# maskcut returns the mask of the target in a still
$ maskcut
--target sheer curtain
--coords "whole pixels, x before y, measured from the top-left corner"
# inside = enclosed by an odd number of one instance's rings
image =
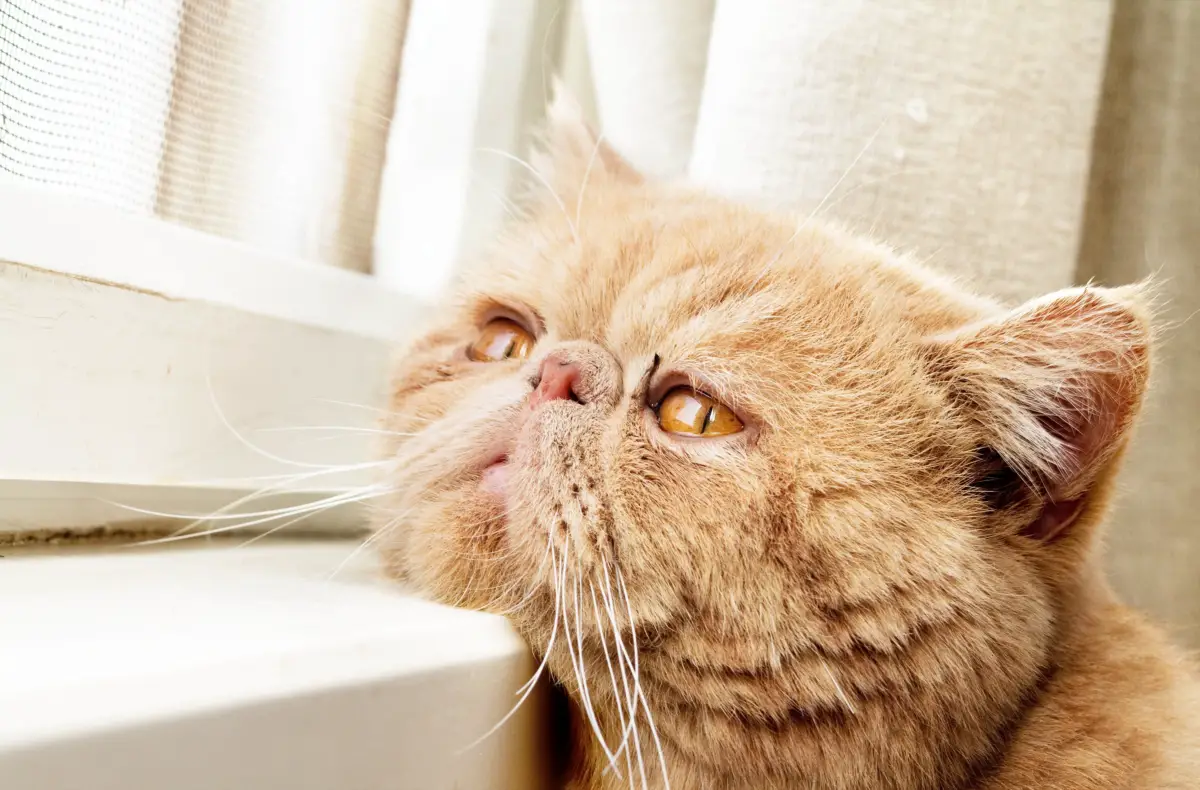
[[[408,0],[157,0],[153,2],[112,2],[108,0],[5,0],[0,9],[0,179],[13,183],[62,191],[248,243],[282,256],[305,258],[359,271],[370,270],[372,238],[387,135],[392,115]]]

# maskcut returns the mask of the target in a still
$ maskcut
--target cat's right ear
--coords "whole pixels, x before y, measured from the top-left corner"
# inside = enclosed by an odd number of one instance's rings
[[[585,119],[582,108],[557,77],[553,84],[553,97],[547,109],[546,122],[532,158],[533,167],[552,189],[560,200],[574,204],[590,183],[594,184],[604,181],[615,181],[634,184],[643,182],[641,174],[592,129]]]
[[[1041,504],[1041,511],[1023,532],[1032,538],[1050,540],[1069,530],[1107,466],[1124,445],[1146,390],[1153,336],[1152,301],[1149,285],[1109,289],[1092,287],[1068,289],[1031,302],[1011,312],[926,341],[924,352],[934,373],[946,383],[953,403],[978,426],[981,446],[1023,481]]]

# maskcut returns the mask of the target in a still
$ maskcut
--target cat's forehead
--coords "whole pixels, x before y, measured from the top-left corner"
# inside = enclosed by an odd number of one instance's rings
[[[622,358],[654,353],[744,355],[758,346],[778,345],[781,354],[804,353],[804,340],[816,346],[834,341],[833,336],[924,333],[965,323],[989,308],[895,259],[888,251],[818,223],[756,212],[717,202],[662,201],[624,205],[591,215],[575,227],[551,217],[531,234],[514,237],[496,265],[474,285],[477,293],[535,314],[549,333],[561,340],[587,340],[605,346]]]

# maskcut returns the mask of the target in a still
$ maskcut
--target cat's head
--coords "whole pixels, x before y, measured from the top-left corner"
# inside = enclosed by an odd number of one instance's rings
[[[389,565],[423,591],[445,602],[506,613],[584,707],[592,707],[611,751],[630,708],[651,711],[668,757],[718,769],[734,749],[735,770],[781,771],[779,760],[799,765],[814,779],[834,771],[952,772],[985,760],[1004,726],[1051,667],[1064,607],[1091,565],[1089,546],[1115,462],[1138,410],[1148,375],[1150,325],[1140,289],[1069,289],[1011,311],[966,293],[885,249],[808,218],[771,215],[680,187],[648,183],[560,106],[539,168],[538,203],[482,264],[467,273],[458,300],[400,357],[389,404],[395,493],[378,513],[379,541]],[[645,707],[623,679],[637,663]],[[849,749],[856,762],[834,766]]]

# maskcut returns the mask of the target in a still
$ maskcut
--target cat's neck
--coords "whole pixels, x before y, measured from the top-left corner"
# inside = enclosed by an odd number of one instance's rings
[[[1124,608],[1112,603],[1099,607],[1066,637],[1045,676],[1009,720],[995,722],[983,749],[933,755],[892,751],[890,763],[871,760],[881,716],[905,720],[904,702],[897,700],[892,710],[864,706],[852,713],[796,711],[786,722],[757,719],[752,704],[740,709],[682,703],[674,688],[680,679],[663,677],[664,669],[647,660],[639,684],[654,715],[653,732],[642,715],[636,733],[628,730],[624,703],[593,686],[588,696],[589,714],[579,693],[571,693],[573,757],[568,787],[574,790],[615,790],[632,786],[649,788],[747,790],[768,786],[874,790],[1017,790],[1045,786],[1086,786],[1090,788],[1155,787],[1148,778],[1172,769],[1177,756],[1154,751],[1150,746],[1164,739],[1194,744],[1200,735],[1186,704],[1200,705],[1200,691],[1161,636]],[[787,687],[786,667],[779,675],[758,677],[765,694],[770,686]],[[592,717],[608,735],[606,751],[594,734]],[[663,782],[659,747],[670,783]],[[939,727],[933,721],[914,723],[912,727]],[[893,735],[904,742],[907,724]],[[629,731],[627,742],[615,735]]]

